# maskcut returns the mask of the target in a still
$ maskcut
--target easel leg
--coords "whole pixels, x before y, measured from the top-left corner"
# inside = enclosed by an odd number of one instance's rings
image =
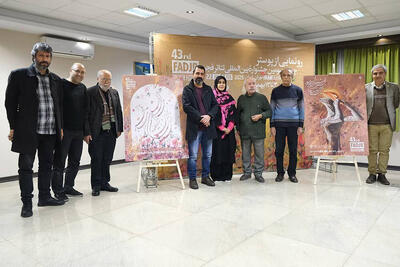
[[[182,189],[185,189],[185,187],[181,171],[179,163],[177,159],[176,160],[176,166],[179,174],[180,182],[181,180]]]
[[[137,193],[141,192],[140,191],[140,186],[141,176],[142,166],[140,163],[138,175],[137,186]]]
[[[355,157],[353,157],[354,164],[355,166],[356,172],[360,186],[362,185],[361,179],[360,175],[357,161]]]
[[[318,173],[319,169],[320,161],[320,157],[317,158],[317,163],[315,172],[314,185],[317,184]]]
[[[332,173],[333,171],[334,182],[336,182],[337,176],[337,164],[335,160],[333,163]]]

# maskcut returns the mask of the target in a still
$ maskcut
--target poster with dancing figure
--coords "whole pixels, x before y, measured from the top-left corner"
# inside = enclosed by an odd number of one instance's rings
[[[185,119],[182,110],[182,100],[183,78],[178,76],[154,76],[132,75],[125,75],[123,78],[124,126],[125,136],[125,161],[162,160],[188,158],[188,152],[187,145],[184,139]]]
[[[305,154],[311,156],[325,156],[330,155],[345,156],[368,155],[369,151],[368,146],[368,136],[366,102],[366,95],[363,74],[342,74],[338,75],[326,75],[304,76],[305,126]]]

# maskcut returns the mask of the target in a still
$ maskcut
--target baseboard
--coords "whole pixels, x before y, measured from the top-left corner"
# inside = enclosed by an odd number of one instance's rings
[[[14,175],[12,176],[0,177],[0,183],[2,183],[14,181],[18,180],[18,175]],[[112,161],[110,165],[113,165],[127,163],[129,163],[122,159],[120,160],[118,160]],[[90,164],[85,164],[87,165],[81,165],[79,168],[79,170],[89,169],[90,168]],[[33,172],[33,177],[37,177],[37,172],[35,172],[34,174]]]

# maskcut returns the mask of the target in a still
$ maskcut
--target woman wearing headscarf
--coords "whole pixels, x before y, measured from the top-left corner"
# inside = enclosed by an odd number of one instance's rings
[[[219,106],[219,110],[215,119],[216,120],[217,134],[217,138],[213,140],[211,163],[210,170],[212,179],[215,181],[230,181],[232,178],[232,166],[235,161],[235,157],[236,143],[234,127],[235,125],[236,107],[235,106],[236,102],[227,90],[227,83],[225,77],[219,76],[215,79],[213,91]]]

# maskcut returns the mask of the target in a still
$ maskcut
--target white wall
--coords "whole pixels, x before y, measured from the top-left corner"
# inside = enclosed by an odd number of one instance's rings
[[[4,106],[5,96],[5,91],[7,84],[8,75],[12,70],[23,67],[27,67],[32,63],[30,54],[33,44],[39,41],[40,37],[36,35],[0,29],[0,96],[0,178],[7,176],[17,175],[17,164],[18,154],[10,151],[11,143],[7,138],[9,131],[9,127]],[[95,56],[93,60],[85,60],[54,57],[50,69],[53,72],[64,78],[68,76],[70,66],[75,62],[80,62],[86,66],[87,73],[84,82],[88,88],[96,84],[96,74],[99,69],[107,69],[111,71],[113,76],[112,87],[118,89],[122,104],[122,75],[133,73],[133,65],[135,61],[148,61],[148,55],[143,53],[95,45]],[[124,159],[124,136],[122,135],[118,140],[113,160]],[[81,163],[82,165],[89,164],[90,158],[87,152],[87,146],[85,143]],[[37,161],[36,159],[34,171],[37,171]]]

